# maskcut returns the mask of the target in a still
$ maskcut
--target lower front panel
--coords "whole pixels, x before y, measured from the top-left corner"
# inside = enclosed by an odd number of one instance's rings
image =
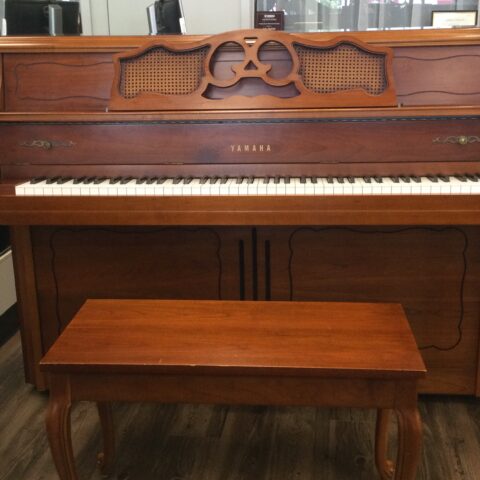
[[[477,386],[480,286],[480,228],[446,227],[359,228],[350,227],[295,228],[291,227],[251,228],[206,227],[184,228],[32,227],[32,237],[43,349],[47,350],[86,298],[274,299],[277,300],[394,302],[403,304],[428,369],[427,379],[420,385],[421,392],[475,394]]]

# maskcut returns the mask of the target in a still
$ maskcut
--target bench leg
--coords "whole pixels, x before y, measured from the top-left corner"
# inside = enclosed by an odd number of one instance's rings
[[[401,409],[397,410],[398,424],[398,450],[395,474],[395,480],[415,480],[417,469],[421,454],[422,432],[422,424],[420,415],[417,408],[411,409]]]
[[[68,378],[60,376],[51,375],[50,380],[50,394],[46,418],[46,423],[47,433],[52,455],[60,480],[78,480],[75,468],[71,438],[70,416],[71,404],[71,400],[69,390]]]
[[[378,472],[380,476],[381,480],[388,480],[393,478],[394,470],[394,465],[392,461],[387,459],[388,441],[389,424],[391,411],[387,409],[379,409],[377,412],[377,416],[375,440],[375,461]]]
[[[114,435],[113,418],[111,404],[107,402],[97,402],[97,407],[100,419],[103,439],[103,451],[97,454],[97,464],[98,464],[102,474],[106,475],[111,473],[113,464],[115,443],[114,442]]]

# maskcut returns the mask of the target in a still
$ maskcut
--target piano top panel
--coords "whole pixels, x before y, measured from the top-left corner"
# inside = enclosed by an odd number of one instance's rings
[[[74,112],[89,111],[104,112],[108,105],[113,78],[113,54],[130,50],[151,41],[151,37],[0,37],[0,53],[3,57],[3,83],[0,87],[0,94],[5,97],[5,110],[12,112]],[[398,102],[404,105],[480,105],[480,93],[474,83],[480,74],[480,29],[427,30],[376,32],[355,32],[352,36],[375,47],[382,46],[394,48],[393,66]],[[299,35],[309,41],[328,41],[337,36],[338,31]],[[236,60],[236,53],[230,48],[225,48],[220,62],[227,71]],[[206,36],[171,36],[169,40],[181,46],[193,41],[202,41]],[[278,56],[274,50],[273,57]]]
[[[19,53],[34,52],[38,53],[57,52],[61,53],[70,52],[118,52],[139,47],[151,40],[151,36],[68,36],[60,37],[38,36],[7,36],[0,38],[0,53]],[[395,47],[412,46],[474,45],[480,45],[480,33],[478,28],[462,28],[456,29],[393,30],[352,32],[359,40],[376,45]],[[180,44],[206,40],[209,35],[173,35],[169,37]],[[315,33],[299,34],[306,38],[328,40],[338,36],[339,32],[321,32]]]

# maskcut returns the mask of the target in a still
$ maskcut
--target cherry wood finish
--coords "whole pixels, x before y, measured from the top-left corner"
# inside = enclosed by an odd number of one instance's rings
[[[322,227],[257,228],[258,274],[258,299],[317,301],[340,301],[397,302],[404,306],[421,352],[428,369],[428,376],[418,384],[421,392],[428,393],[448,392],[459,394],[473,394],[476,390],[477,355],[479,328],[478,292],[480,287],[480,253],[476,247],[480,240],[478,228],[407,226],[390,227],[340,226],[327,225]]]
[[[262,108],[303,108],[391,106],[397,104],[392,72],[392,50],[370,46],[353,37],[341,36],[322,42],[308,39],[303,36],[268,30],[247,30],[215,35],[200,41],[179,45],[160,37],[139,49],[116,55],[114,59],[115,73],[109,106],[111,110],[134,110],[139,111],[158,110],[200,110]],[[189,94],[163,94],[153,89],[138,91],[132,99],[124,94],[121,87],[140,81],[139,76],[147,75],[152,68],[152,64],[136,70],[137,74],[132,80],[123,70],[136,62],[141,62],[152,50],[168,51],[169,57],[159,64],[159,76],[166,67],[161,63],[175,62],[175,56],[189,54],[191,59],[202,49],[208,50],[197,75],[198,84]],[[332,69],[332,78],[340,77],[329,93],[317,92],[307,87],[306,76],[301,72],[309,67],[302,59],[296,47],[306,47],[317,56],[334,50],[344,45],[367,58],[363,59],[364,70],[356,72],[355,77],[350,76],[355,66],[346,68],[347,57],[338,67],[345,78],[333,70],[337,64],[320,63],[324,69]],[[225,90],[243,81],[247,82],[255,79],[268,86],[277,88],[294,85],[297,95],[282,99],[272,91],[268,94],[254,97],[242,95],[213,100],[208,96],[208,88],[215,87]],[[241,62],[231,67],[231,78],[219,78],[214,74],[218,48],[232,43],[243,49]],[[272,76],[272,65],[263,61],[260,49],[270,42],[281,47],[293,67],[286,75]],[[348,86],[352,78],[362,77],[374,58],[381,59],[382,67],[379,73],[385,83],[378,93],[372,94],[368,89],[371,73],[354,88]],[[181,69],[194,61],[183,59]]]
[[[167,225],[277,226],[294,225],[298,226],[333,225],[478,225],[480,221],[480,204],[475,196],[452,196],[447,198],[438,196],[341,197],[328,196],[322,197],[213,197],[113,197],[96,198],[80,197],[63,197],[60,203],[57,198],[39,197],[32,198],[12,196],[10,187],[10,195],[3,196],[0,205],[0,222],[12,225]]]
[[[44,389],[46,386],[44,377],[39,370],[39,361],[45,352],[42,342],[42,327],[38,312],[37,293],[31,238],[30,228],[26,226],[21,227],[17,226],[10,228],[10,238],[12,247],[15,272],[16,292],[18,304],[18,312],[21,329],[24,363],[25,378],[27,382],[33,383],[40,389]]]
[[[290,405],[355,406],[396,410],[399,417],[399,446],[395,476],[397,480],[414,480],[421,449],[421,423],[417,408],[416,381],[424,375],[425,369],[401,306],[393,304],[373,304],[292,302],[130,301],[88,300],[41,362],[42,369],[48,373],[51,384],[50,400],[47,416],[47,430],[55,463],[61,480],[76,480],[70,433],[69,413],[73,401],[83,399],[99,401],[107,451],[105,455],[110,460],[113,444],[110,414],[104,405],[108,401],[144,401]],[[377,434],[378,465],[385,461],[384,449],[388,425],[386,414],[381,412]]]
[[[477,45],[459,47],[455,46],[439,48],[408,47],[395,49],[395,55],[393,66],[396,84],[400,86],[397,91],[399,103],[406,105],[416,105],[435,104],[468,105],[479,104],[480,98],[480,89],[476,80],[480,74],[480,50]]]
[[[0,111],[3,111],[5,108],[5,88],[4,73],[3,60],[3,56],[4,55],[0,54]]]
[[[31,51],[39,53],[55,50],[59,52],[86,51],[104,52],[121,51],[145,45],[147,39],[151,40],[151,37],[141,36],[67,36],[63,37],[31,36],[18,37],[14,36],[1,38],[0,48],[2,52],[20,52]],[[480,44],[480,36],[477,28],[463,28],[454,30],[442,29],[402,31],[369,31],[355,32],[355,36],[362,41],[376,45],[387,46],[391,45],[400,46],[416,46],[471,45]],[[306,38],[330,40],[338,36],[338,32],[323,32],[319,33],[297,34]],[[175,37],[178,43],[189,43],[195,40],[204,40],[208,35],[184,35]]]
[[[452,197],[245,198],[15,198],[14,184],[39,175],[279,175],[339,175],[480,173],[479,111],[475,80],[478,76],[479,30],[399,32],[360,32],[353,37],[369,46],[393,49],[393,76],[402,107],[342,108],[281,108],[208,111],[130,112],[104,112],[113,79],[112,56],[144,45],[152,37],[69,38],[0,38],[7,111],[0,113],[0,222],[27,233],[32,225],[33,253],[31,242],[16,241],[19,281],[22,285],[23,337],[36,340],[25,344],[27,377],[39,387],[44,384],[35,364],[87,296],[150,297],[162,290],[168,298],[220,298],[211,287],[219,272],[214,242],[198,241],[196,234],[178,245],[170,239],[159,255],[161,240],[151,248],[145,228],[205,228],[221,237],[222,299],[267,298],[285,299],[289,227],[350,226],[457,226],[474,226],[466,233],[469,243],[465,301],[464,335],[459,346],[450,352],[425,351],[424,355],[432,371],[421,389],[432,392],[480,393],[478,358],[474,352],[479,339],[474,306],[478,299],[476,257],[480,211],[478,198]],[[441,316],[442,328],[430,328],[433,302],[428,288],[419,288],[425,296],[411,304],[423,312],[413,316],[414,328],[423,344],[451,345],[458,336],[455,327],[456,314]],[[67,227],[133,227],[139,244],[148,246],[145,254],[134,253],[129,260],[129,249],[117,233],[110,233],[111,249],[102,262],[102,242],[92,233],[53,234]],[[413,248],[412,264],[433,263],[425,269],[440,283],[439,266],[442,261],[457,272],[459,247],[448,239],[445,252],[435,247],[436,259],[426,249]],[[168,258],[168,250],[191,259],[195,251],[202,255],[181,273],[170,267],[160,274],[149,268]],[[240,49],[224,46],[215,58],[222,76],[238,62]],[[268,49],[268,61],[275,70],[285,63],[284,52],[277,46]],[[205,42],[208,37],[177,36],[168,39],[181,49],[195,42]],[[334,42],[335,33],[301,35],[302,42]],[[414,298],[402,278],[396,279],[398,301]],[[377,238],[376,247],[406,256],[410,246],[387,246]],[[353,276],[359,273],[365,250],[362,246],[356,263],[352,259],[353,248],[348,249]],[[309,268],[308,260],[295,263],[295,286]],[[456,289],[445,296],[449,313],[458,307]],[[378,297],[370,289],[364,300],[391,301],[385,291]],[[296,294],[303,298],[312,295],[312,286],[304,282]],[[348,278],[344,286],[351,296],[358,295],[358,286]],[[338,292],[342,274],[337,270],[330,286]],[[70,240],[75,254],[69,274],[68,253]],[[76,271],[93,280],[72,282]],[[439,75],[427,82],[429,73],[448,70],[448,75]],[[132,257],[143,259],[144,268],[133,267]],[[303,243],[307,249],[316,244],[314,235]],[[157,290],[147,287],[150,280],[158,280]],[[91,248],[81,248],[80,237],[85,244],[91,241]],[[336,242],[322,238],[330,249]],[[182,289],[182,278],[187,278],[188,289]],[[115,290],[114,275],[122,277]],[[316,250],[314,261],[325,258]],[[152,262],[149,249],[159,254]],[[450,275],[448,285],[459,285]],[[98,282],[102,277],[106,283],[101,289]],[[197,277],[201,285],[191,287]],[[88,269],[88,258],[95,259]]]
[[[302,175],[423,174],[471,172],[475,173],[479,170],[480,142],[478,134],[480,127],[480,116],[399,119],[392,111],[392,118],[373,119],[345,118],[341,121],[325,119],[270,121],[224,121],[218,123],[193,121],[171,121],[106,124],[102,123],[53,125],[48,123],[40,124],[0,124],[0,149],[11,152],[2,162],[2,168],[23,166],[23,179],[31,168],[37,173],[62,174],[81,173],[80,165],[86,174],[90,174],[89,168],[97,166],[97,173],[118,174],[121,167],[130,165],[129,173],[136,175],[163,174],[177,170],[182,173],[198,176],[216,171],[216,175]],[[461,144],[459,138],[467,138],[467,144]]]
[[[33,250],[42,338],[45,351],[50,347],[87,298],[216,299],[236,299],[251,298],[251,268],[246,259],[250,257],[251,243],[248,230],[204,227],[196,228],[128,228],[96,227],[80,228],[32,228]]]
[[[56,53],[47,54],[17,54],[5,55],[4,75],[7,111],[68,111],[83,110],[102,111],[107,107],[109,96],[109,88],[113,72],[113,66],[111,55],[107,54],[85,53],[73,53],[66,55],[60,55]]]

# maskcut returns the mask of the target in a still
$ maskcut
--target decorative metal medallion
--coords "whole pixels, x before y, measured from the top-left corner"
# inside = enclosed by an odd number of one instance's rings
[[[454,144],[465,145],[478,142],[480,143],[480,136],[465,136],[450,136],[443,138],[437,137],[432,140],[432,143],[437,144],[448,144],[446,143]]]
[[[26,141],[19,144],[23,147],[34,148],[39,148],[43,149],[48,150],[59,147],[64,148],[69,148],[74,147],[75,143],[71,141],[66,141],[44,140],[33,140],[29,141]]]

